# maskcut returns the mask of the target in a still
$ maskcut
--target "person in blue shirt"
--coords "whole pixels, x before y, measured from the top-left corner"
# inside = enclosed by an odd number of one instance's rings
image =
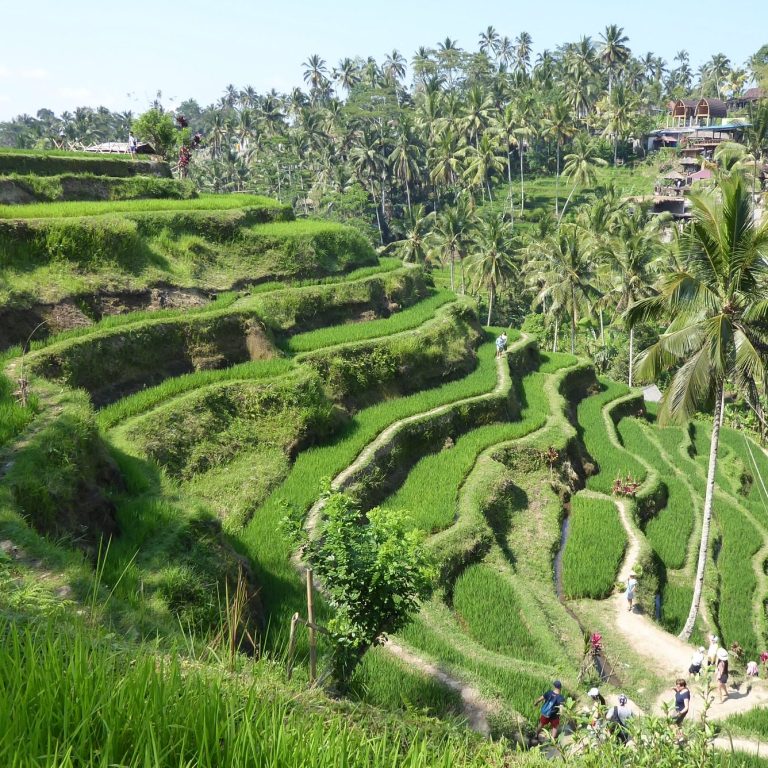
[[[540,711],[539,724],[535,736],[537,740],[539,735],[544,728],[550,726],[553,741],[557,736],[560,720],[560,708],[565,702],[565,698],[562,694],[562,684],[558,679],[552,682],[552,688],[544,693],[534,702],[534,706],[542,705]]]

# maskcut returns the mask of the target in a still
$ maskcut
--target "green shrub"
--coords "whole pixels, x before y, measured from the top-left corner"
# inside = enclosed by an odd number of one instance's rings
[[[563,556],[563,591],[567,598],[584,598],[601,599],[611,594],[627,543],[627,538],[616,507],[612,501],[593,497],[583,494],[578,494],[572,499],[569,517],[569,533]]]

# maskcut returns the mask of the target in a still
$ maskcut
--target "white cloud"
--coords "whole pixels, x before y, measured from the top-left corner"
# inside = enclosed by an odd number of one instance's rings
[[[18,76],[25,79],[40,80],[48,78],[48,71],[39,67],[27,68],[18,70]]]
[[[8,68],[4,66],[0,65],[0,79],[5,79],[10,77],[11,75],[11,70]]]

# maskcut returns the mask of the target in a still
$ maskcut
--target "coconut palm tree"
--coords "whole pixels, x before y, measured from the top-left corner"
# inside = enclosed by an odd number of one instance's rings
[[[597,179],[597,168],[606,166],[608,162],[597,156],[597,148],[594,142],[583,134],[579,134],[573,142],[571,153],[565,156],[565,164],[562,174],[572,182],[572,188],[562,210],[559,221],[561,221],[573,193],[577,187],[595,186]]]
[[[608,98],[605,111],[606,123],[603,135],[610,137],[613,143],[613,163],[616,167],[619,140],[628,137],[633,118],[637,115],[638,100],[630,89],[625,88],[624,84],[620,81]]]
[[[564,224],[540,243],[534,244],[532,250],[533,258],[529,265],[532,274],[536,274],[542,285],[534,301],[534,307],[548,303],[554,313],[566,312],[570,323],[570,341],[571,353],[575,354],[576,326],[582,311],[589,311],[590,303],[600,295],[596,285],[597,280],[595,243],[587,231],[574,224]]]
[[[600,36],[602,43],[598,52],[598,56],[608,71],[608,93],[611,94],[616,73],[629,60],[631,53],[626,44],[629,38],[623,34],[623,28],[616,25],[608,25]]]
[[[426,213],[424,205],[417,205],[407,217],[405,224],[402,238],[387,245],[382,252],[387,253],[394,253],[405,262],[420,264],[425,263],[429,253],[429,235],[434,219],[434,213]]]
[[[714,415],[712,428],[700,547],[691,607],[680,637],[689,640],[697,617],[703,587],[713,506],[723,394],[727,382],[746,393],[758,391],[765,386],[768,362],[768,305],[766,289],[768,285],[768,220],[756,225],[751,194],[743,178],[738,174],[719,179],[718,188],[710,193],[691,194],[693,222],[682,239],[682,269],[671,269],[658,284],[659,295],[636,302],[625,314],[629,324],[652,318],[670,318],[669,324],[656,343],[643,352],[638,361],[637,376],[653,381],[665,370],[675,370],[661,402],[658,419],[662,424],[670,421],[687,422],[699,408],[712,407]]]
[[[487,189],[489,201],[493,201],[490,179],[496,173],[503,173],[504,167],[501,150],[496,139],[488,133],[484,133],[477,147],[470,145],[464,148],[463,153],[466,163],[463,176],[470,186],[476,186],[483,190],[483,198]]]
[[[527,31],[522,31],[515,40],[515,70],[522,75],[527,75],[530,64],[531,53],[533,41],[531,36]]]
[[[382,68],[382,72],[384,77],[395,83],[399,83],[405,76],[406,68],[406,60],[395,48],[391,53],[386,56]]]
[[[490,326],[495,301],[499,288],[508,283],[517,273],[518,269],[512,254],[514,243],[512,226],[499,215],[491,214],[479,219],[472,238],[471,253],[469,257],[467,270],[476,290],[487,290],[489,306],[486,325]]]
[[[333,78],[339,85],[343,89],[349,94],[353,87],[359,83],[361,79],[358,66],[353,59],[347,57],[340,60],[337,66],[333,71]]]
[[[660,257],[667,252],[659,237],[659,229],[665,221],[649,213],[647,208],[637,206],[632,209],[623,209],[616,215],[612,233],[605,241],[605,245],[600,251],[610,271],[612,286],[606,297],[619,313],[623,313],[628,307],[640,300],[657,294],[653,285],[660,263]],[[634,381],[634,325],[629,325],[629,358],[628,385],[632,388]]]
[[[490,52],[496,58],[498,54],[498,46],[500,42],[500,36],[493,26],[488,26],[484,32],[480,33],[479,38],[479,51],[486,53]]]
[[[561,170],[561,155],[564,144],[575,135],[576,129],[564,97],[555,94],[555,98],[548,111],[543,123],[543,135],[555,142],[556,150],[556,172],[555,195],[555,216],[559,216],[559,185]]]
[[[408,210],[409,216],[412,211],[410,185],[419,176],[420,168],[419,162],[420,156],[420,148],[414,135],[412,126],[409,118],[403,117],[400,122],[395,140],[394,148],[388,158],[394,174],[405,186]]]
[[[476,220],[474,211],[469,202],[467,194],[458,195],[455,205],[446,207],[436,218],[430,237],[431,251],[439,258],[442,263],[448,262],[450,266],[450,276],[451,290],[455,290],[454,269],[455,262],[458,258],[461,269],[461,295],[465,293],[464,263],[471,238],[471,234]]]

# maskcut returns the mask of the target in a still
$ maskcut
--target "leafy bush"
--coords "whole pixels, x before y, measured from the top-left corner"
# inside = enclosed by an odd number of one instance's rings
[[[376,508],[363,514],[350,497],[340,493],[331,493],[326,498],[320,531],[308,533],[304,526],[304,514],[297,512],[287,521],[289,534],[295,544],[299,545],[304,558],[321,580],[328,602],[335,612],[328,623],[333,645],[333,668],[337,680],[346,687],[357,664],[367,649],[407,625],[419,604],[429,593],[434,574],[421,534],[408,525],[406,513]]]

